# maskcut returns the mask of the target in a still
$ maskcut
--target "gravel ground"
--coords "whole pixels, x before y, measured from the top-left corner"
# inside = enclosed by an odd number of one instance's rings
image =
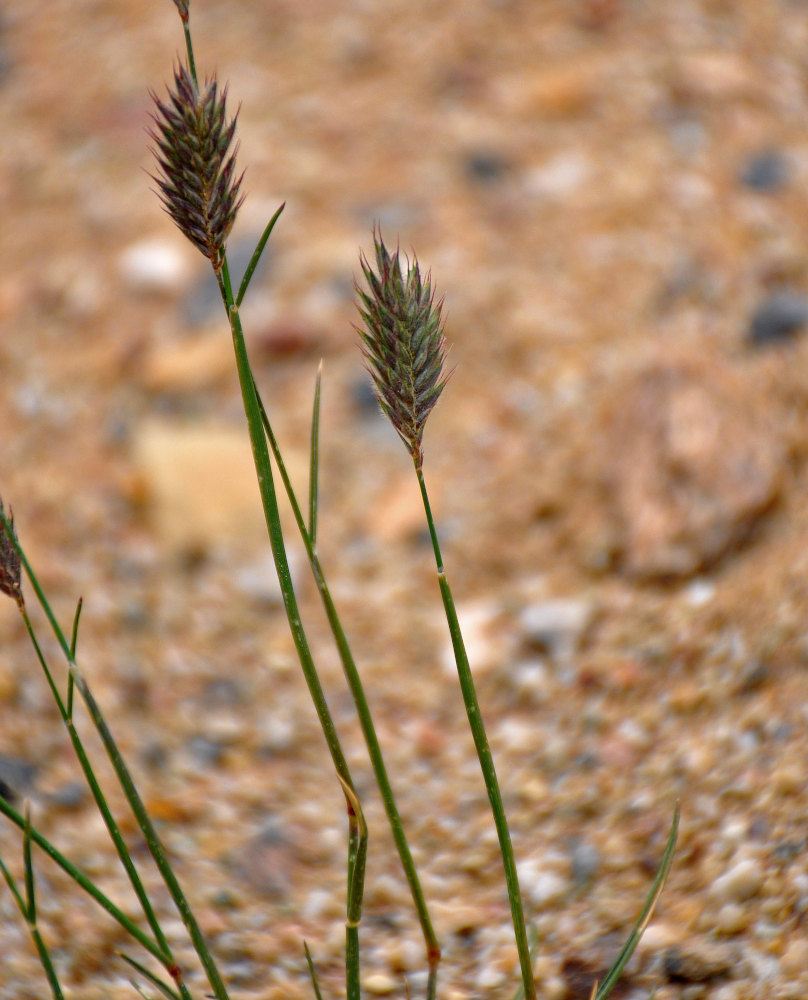
[[[454,376],[426,431],[426,471],[509,812],[529,918],[539,930],[538,993],[549,1000],[584,997],[613,958],[651,881],[677,799],[683,816],[672,877],[619,995],[660,1000],[796,1000],[808,995],[806,788],[808,661],[808,514],[805,503],[808,444],[808,139],[808,8],[783,1],[644,3],[634,0],[472,0],[466,3],[191,0],[198,60],[230,85],[248,197],[231,243],[238,260],[282,199],[288,203],[244,315],[258,376],[297,483],[305,484],[311,392],[318,359],[324,358],[321,555],[364,678],[444,950],[439,992],[444,999],[513,996],[518,972],[493,830],[456,683],[416,491],[405,453],[370,401],[354,336],[351,280],[374,221],[430,268],[445,305]],[[82,663],[128,757],[237,999],[310,997],[301,942],[310,944],[327,995],[339,994],[344,912],[345,812],[298,668],[269,566],[227,335],[200,256],[181,242],[149,189],[148,88],[161,92],[183,39],[169,0],[57,0],[44,4],[6,0],[0,19],[0,186],[4,208],[0,286],[0,492],[14,508],[21,537],[64,621],[83,594]],[[11,601],[0,603],[0,781],[31,800],[39,827],[127,907],[134,905],[79,777]],[[300,551],[293,547],[293,567],[314,650],[368,816],[371,840],[363,934],[367,995],[422,994],[423,948],[335,655]],[[127,944],[116,928],[44,861],[39,868],[41,921],[71,999],[135,996],[117,952]],[[9,1000],[45,996],[46,984],[8,892],[0,892],[0,997]],[[204,995],[178,921],[155,877],[148,877],[193,989]],[[0,825],[0,853],[18,871],[19,836]]]

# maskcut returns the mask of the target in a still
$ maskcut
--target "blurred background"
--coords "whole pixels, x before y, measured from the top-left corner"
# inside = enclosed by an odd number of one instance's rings
[[[808,904],[804,830],[808,527],[804,500],[808,446],[808,200],[808,8],[795,0],[648,4],[635,0],[473,0],[464,4],[359,0],[191,0],[198,69],[227,85],[247,197],[229,245],[235,271],[242,270],[269,216],[287,202],[242,312],[260,385],[299,489],[305,490],[312,390],[318,361],[324,358],[321,554],[373,697],[446,949],[445,996],[512,995],[515,963],[485,800],[453,683],[416,488],[404,449],[378,416],[356,346],[353,279],[374,227],[429,269],[444,306],[453,377],[426,430],[426,471],[509,799],[529,907],[545,941],[538,976],[546,997],[586,996],[639,902],[677,797],[683,798],[683,845],[670,888],[624,995],[737,997],[805,995],[808,951],[800,925]],[[0,253],[0,492],[57,608],[67,621],[83,593],[86,670],[114,722],[241,996],[308,996],[300,939],[305,934],[335,989],[341,943],[342,808],[291,648],[267,552],[227,330],[206,261],[174,230],[151,188],[150,89],[163,97],[184,40],[171,0],[7,0],[0,14]],[[74,771],[11,601],[0,606],[0,780],[34,801],[42,827],[125,895]],[[305,564],[291,545],[316,652],[366,790],[373,833],[367,920],[372,993],[403,992],[404,975],[419,990],[419,940]],[[49,871],[53,898],[44,907],[72,995],[86,998],[131,995],[112,954],[122,943],[85,900],[65,908],[61,878]],[[8,895],[0,895],[3,997],[26,998],[41,979]],[[0,827],[3,858],[18,856],[17,835]]]

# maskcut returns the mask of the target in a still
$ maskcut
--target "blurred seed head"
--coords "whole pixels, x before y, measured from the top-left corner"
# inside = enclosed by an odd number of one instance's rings
[[[21,608],[24,602],[21,585],[21,566],[20,557],[15,544],[16,536],[12,510],[6,515],[2,500],[0,498],[0,591],[13,599]]]
[[[189,15],[189,4],[190,0],[174,0],[175,5],[179,11],[181,19],[187,22]]]
[[[380,406],[407,447],[419,470],[423,462],[422,440],[425,424],[449,377],[444,372],[446,349],[442,317],[442,300],[435,302],[429,272],[422,278],[417,259],[402,259],[398,249],[393,254],[388,251],[379,232],[374,228],[375,271],[364,255],[359,256],[367,290],[355,282],[362,325],[356,327],[362,341],[362,351]]]
[[[238,147],[233,145],[238,115],[228,122],[226,112],[226,88],[219,92],[215,77],[206,81],[201,92],[186,65],[178,65],[174,75],[174,86],[165,102],[152,93],[156,109],[149,135],[155,144],[153,150],[160,172],[153,178],[158,186],[158,193],[165,209],[185,236],[210,260],[217,274],[221,267],[225,244],[243,200],[238,194],[243,175],[235,176],[235,160]]]

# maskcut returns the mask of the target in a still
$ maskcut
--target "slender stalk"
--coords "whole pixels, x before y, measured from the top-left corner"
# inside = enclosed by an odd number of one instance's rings
[[[489,800],[500,845],[525,996],[529,1000],[534,1000],[536,993],[522,901],[512,843],[492,754],[490,749],[452,594],[445,572],[437,534],[419,456],[414,455],[413,459],[435,557],[439,586],[451,637],[461,690],[469,723]]]
[[[282,479],[340,657],[344,673],[354,701],[373,769],[405,876],[408,882],[426,946],[429,975],[426,1000],[434,1000],[437,988],[437,972],[441,955],[440,945],[433,927],[424,894],[406,836],[361,678],[312,539],[305,525],[299,504],[266,411],[256,388],[256,396],[267,438]]]
[[[292,636],[310,694],[337,773],[342,782],[353,789],[354,785],[322,687],[310,649],[300,614],[287,557],[270,459],[238,308],[234,302],[226,254],[222,254],[221,270],[218,275],[220,290],[230,323],[238,376],[262,502],[274,561]]]
[[[358,797],[353,790],[343,785],[348,811],[349,824],[348,855],[348,881],[346,925],[346,992],[347,1000],[360,1000],[360,954],[359,931],[362,909],[368,838],[367,827]]]

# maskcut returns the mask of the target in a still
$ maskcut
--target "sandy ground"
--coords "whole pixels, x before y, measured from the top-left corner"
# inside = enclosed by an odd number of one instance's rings
[[[808,994],[806,806],[808,340],[806,9],[794,2],[473,1],[466,3],[191,0],[199,69],[229,83],[248,195],[230,245],[239,260],[278,204],[288,203],[243,313],[258,377],[297,486],[305,491],[311,394],[318,360],[324,358],[320,553],[360,665],[444,950],[442,998],[512,997],[518,974],[493,831],[455,680],[415,483],[405,453],[370,401],[355,339],[352,279],[374,223],[424,263],[444,299],[454,375],[426,431],[426,472],[506,798],[530,921],[539,929],[539,996],[583,998],[614,956],[650,883],[677,799],[683,811],[678,857],[658,912],[621,988],[623,996],[664,1000],[800,998]],[[199,254],[181,241],[149,188],[148,89],[163,91],[183,38],[170,0],[59,0],[46,4],[7,0],[0,19],[0,253],[0,491],[63,622],[83,594],[81,662],[121,741],[236,998],[310,997],[301,942],[309,941],[327,995],[340,995],[344,911],[344,812],[273,585],[226,328]],[[0,780],[31,801],[40,828],[134,913],[136,909],[86,793],[11,601],[0,605]],[[292,561],[312,643],[367,813],[372,837],[363,936],[368,994],[421,995],[423,948],[338,665],[299,546]],[[71,999],[135,996],[120,958],[126,938],[44,859],[39,867],[42,924]],[[0,995],[6,1000],[46,996],[46,983],[8,892],[0,892]],[[206,993],[169,900],[148,875],[195,996]],[[1,856],[19,872],[20,837],[1,826]]]

